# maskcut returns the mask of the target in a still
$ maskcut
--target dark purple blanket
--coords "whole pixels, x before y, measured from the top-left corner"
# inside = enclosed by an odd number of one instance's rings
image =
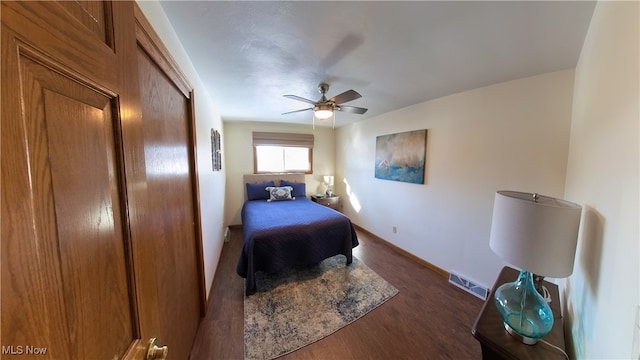
[[[352,263],[352,248],[359,244],[351,220],[337,211],[316,203],[307,198],[299,197],[294,200],[268,202],[264,200],[246,201],[241,212],[244,235],[244,244],[236,270],[238,274],[246,279],[246,296],[253,294],[256,290],[254,274],[258,271],[273,273],[289,267],[315,264],[329,257],[340,254],[345,255],[347,264]]]

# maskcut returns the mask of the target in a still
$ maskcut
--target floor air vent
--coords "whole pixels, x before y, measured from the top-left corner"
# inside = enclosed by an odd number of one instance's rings
[[[454,273],[450,273],[449,280],[450,283],[478,297],[486,301],[488,294],[488,289],[485,287],[477,284],[459,275]]]

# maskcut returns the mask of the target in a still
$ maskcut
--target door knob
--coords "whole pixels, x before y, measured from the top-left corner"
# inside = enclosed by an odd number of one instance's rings
[[[168,346],[158,346],[156,337],[149,340],[147,352],[146,360],[164,360],[167,358],[168,350]]]

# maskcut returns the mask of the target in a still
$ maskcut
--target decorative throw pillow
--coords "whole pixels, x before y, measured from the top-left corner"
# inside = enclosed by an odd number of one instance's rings
[[[293,188],[292,192],[292,196],[295,197],[306,197],[306,184],[304,183],[291,182],[286,180],[281,180],[280,182],[280,186],[290,186]]]
[[[265,188],[269,193],[271,197],[267,201],[271,201],[292,200],[296,197],[292,197],[292,193],[293,188],[290,186],[284,186],[278,187],[270,186]]]
[[[250,200],[265,200],[269,199],[269,192],[264,189],[267,187],[271,187],[275,185],[273,181],[266,182],[257,184],[246,183],[247,199]]]

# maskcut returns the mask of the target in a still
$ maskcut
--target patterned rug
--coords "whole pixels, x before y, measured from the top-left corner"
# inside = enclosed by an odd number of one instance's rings
[[[244,345],[245,359],[272,359],[289,353],[323,338],[360,318],[398,293],[398,290],[353,256],[352,265],[347,266],[344,255],[337,255],[313,266],[297,269],[290,269],[274,275],[265,274],[261,272],[257,274],[257,292],[244,300]]]

